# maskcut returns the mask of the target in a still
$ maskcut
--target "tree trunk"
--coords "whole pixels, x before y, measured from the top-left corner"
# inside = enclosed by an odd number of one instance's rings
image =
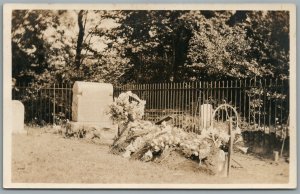
[[[78,70],[80,68],[81,64],[81,54],[83,42],[85,27],[83,19],[84,14],[84,10],[80,10],[78,16],[78,22],[79,30],[77,42],[76,53],[75,60],[75,64]]]
[[[192,35],[190,30],[187,29],[183,27],[182,27],[180,28],[179,28],[174,36],[173,45],[173,76],[172,74],[174,83],[175,82],[177,82],[181,81],[182,76],[181,74],[182,72],[180,71],[184,64],[187,58],[188,49],[189,43],[189,41]]]

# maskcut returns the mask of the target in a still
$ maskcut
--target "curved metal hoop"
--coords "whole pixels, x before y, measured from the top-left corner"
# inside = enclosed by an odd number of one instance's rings
[[[222,104],[215,109],[212,115],[212,127],[214,126],[214,122],[215,116],[218,111],[223,108],[226,108],[226,112],[228,107],[229,108],[232,109],[236,116],[237,120],[236,123],[237,121],[237,127],[239,124],[239,118],[238,113],[234,107],[230,105],[225,103],[226,104]]]

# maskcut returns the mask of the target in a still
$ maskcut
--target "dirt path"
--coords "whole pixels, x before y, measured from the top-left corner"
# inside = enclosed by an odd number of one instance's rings
[[[185,183],[280,183],[288,183],[288,163],[284,162],[277,164],[267,160],[263,161],[247,155],[240,156],[235,156],[235,160],[239,161],[245,168],[233,168],[232,173],[230,178],[222,178],[205,174],[196,168],[190,168],[187,163],[179,165],[149,163],[133,160],[129,160],[116,155],[108,154],[108,145],[96,145],[82,140],[70,139],[65,139],[61,136],[48,133],[38,132],[33,133],[13,135],[12,166],[12,181],[16,183],[27,183],[31,182],[38,183],[174,183],[178,184]]]

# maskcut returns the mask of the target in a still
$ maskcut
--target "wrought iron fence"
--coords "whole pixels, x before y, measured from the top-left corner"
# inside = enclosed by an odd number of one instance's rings
[[[252,80],[209,81],[174,83],[136,84],[125,85],[119,88],[114,88],[114,97],[117,97],[121,92],[130,91],[138,95],[141,99],[146,100],[145,114],[144,118],[153,121],[157,121],[166,116],[173,116],[174,125],[195,132],[199,131],[204,124],[203,121],[209,119],[207,115],[211,115],[211,109],[216,108],[219,104],[227,103],[235,107],[239,114],[242,128],[248,130],[259,130],[265,133],[280,133],[286,125],[289,115],[289,85],[288,81],[254,79]],[[50,87],[37,88],[32,86],[16,86],[12,91],[12,98],[15,100],[21,100],[25,107],[25,123],[34,122],[38,124],[49,123],[56,123],[67,119],[71,120],[72,88],[72,84],[56,84]],[[215,119],[220,120],[224,120],[227,111],[223,110]],[[227,114],[232,115],[231,110]]]
[[[131,91],[136,94],[142,99],[146,101],[145,119],[157,121],[167,116],[172,116],[174,125],[191,131],[198,132],[205,126],[205,122],[209,121],[212,109],[215,109],[219,104],[227,103],[235,107],[239,114],[241,126],[242,129],[249,131],[261,131],[267,134],[272,133],[278,134],[281,133],[287,133],[288,130],[283,130],[286,126],[289,116],[289,85],[288,81],[279,80],[254,79],[250,80],[207,81],[176,83],[137,84],[126,85],[122,87],[113,89],[115,98],[122,92],[127,91]],[[231,110],[227,113],[224,109],[213,119],[220,120],[224,120],[226,114],[233,115]]]
[[[71,116],[72,110],[71,112],[72,98],[72,84],[53,84],[52,86],[48,87],[37,88],[36,86],[27,85],[23,85],[15,86],[12,90],[12,100],[18,100],[22,101],[25,107],[25,123],[33,123],[37,124],[42,125],[49,123],[54,123],[58,124],[67,120],[67,119],[71,120]]]
[[[283,136],[288,137],[289,103],[289,82],[280,80],[251,79],[253,80],[204,81],[196,82],[170,83],[138,84],[129,84],[118,88],[114,87],[114,97],[117,97],[121,92],[130,91],[138,95],[141,99],[146,100],[145,114],[143,118],[156,122],[167,116],[173,116],[172,121],[174,125],[188,131],[199,132],[206,126],[210,125],[204,122],[210,121],[211,111],[221,104],[228,103],[237,110],[239,117],[240,128],[245,131],[243,134],[244,140],[251,143],[252,147],[259,145],[271,151],[283,141],[276,136]],[[42,125],[50,123],[60,124],[68,119],[71,120],[72,108],[72,84],[56,84],[49,87],[37,88],[33,86],[17,86],[12,89],[12,99],[22,101],[25,107],[25,122]],[[221,110],[214,119],[222,122],[215,122],[222,127],[225,123],[226,115],[233,116],[232,111]],[[288,139],[284,143],[287,150],[289,146]]]

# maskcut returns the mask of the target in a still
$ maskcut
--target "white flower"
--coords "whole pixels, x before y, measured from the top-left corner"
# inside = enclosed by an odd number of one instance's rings
[[[129,121],[139,120],[143,118],[145,105],[146,102],[140,99],[139,98],[138,96],[134,94],[130,91],[123,93],[120,94],[118,98],[115,98],[113,103],[109,106],[111,108],[108,112],[113,121],[122,124],[120,123],[125,123]],[[135,100],[130,101],[130,97],[134,98]]]

